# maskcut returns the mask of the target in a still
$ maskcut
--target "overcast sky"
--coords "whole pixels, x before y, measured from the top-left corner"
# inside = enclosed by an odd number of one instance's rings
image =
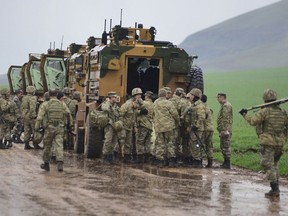
[[[1,49],[0,56],[0,73],[6,73],[10,65],[22,65],[27,62],[29,53],[45,53],[49,47],[51,42],[56,42],[56,47],[60,48],[62,35],[64,36],[63,47],[66,49],[69,44],[73,43],[85,44],[88,37],[91,36],[100,37],[103,31],[104,19],[108,20],[107,26],[109,29],[109,19],[113,19],[113,26],[119,24],[121,7],[123,10],[123,17],[122,26],[129,26],[134,27],[135,22],[141,23],[146,27],[154,26],[157,30],[156,40],[161,40],[170,41],[175,44],[179,44],[189,35],[228,19],[244,13],[280,1],[278,0],[189,0],[165,1],[147,0],[143,1],[129,0],[109,0],[105,1],[95,0],[1,0],[0,15],[1,32],[0,45]]]

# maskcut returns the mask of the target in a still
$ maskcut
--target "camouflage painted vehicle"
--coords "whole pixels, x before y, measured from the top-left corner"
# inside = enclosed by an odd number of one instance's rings
[[[180,87],[189,91],[192,87],[197,87],[203,90],[203,80],[202,71],[191,66],[195,57],[189,56],[185,50],[177,47],[168,41],[155,41],[156,28],[152,27],[146,30],[141,24],[136,28],[127,28],[119,26],[115,26],[109,33],[103,32],[101,40],[93,37],[88,38],[87,52],[77,53],[77,58],[81,58],[81,61],[74,61],[74,71],[69,67],[69,76],[73,75],[76,82],[70,82],[70,87],[78,90],[82,88],[83,100],[78,105],[78,109],[76,123],[76,133],[75,152],[80,153],[85,153],[88,158],[101,157],[103,141],[103,130],[95,127],[90,122],[89,112],[102,102],[110,91],[116,91],[119,96],[122,104],[130,96],[133,88],[140,87],[143,92],[150,90],[156,94],[161,87],[168,86],[173,90]],[[78,67],[76,62],[79,62]],[[73,80],[69,77],[68,80]]]

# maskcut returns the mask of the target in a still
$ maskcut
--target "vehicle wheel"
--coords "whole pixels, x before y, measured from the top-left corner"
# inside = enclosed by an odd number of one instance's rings
[[[198,88],[199,89],[204,93],[204,88],[203,73],[201,68],[197,66],[192,66],[190,72],[188,76],[189,78],[189,85],[188,89],[189,91],[194,88]]]
[[[78,127],[80,128],[77,127],[76,131],[76,135],[74,147],[74,152],[79,154],[84,153],[84,148],[85,132],[85,128],[83,127]]]
[[[87,117],[87,124],[86,122],[87,128],[87,140],[85,148],[85,154],[87,158],[101,158],[103,145],[103,137],[104,132],[103,129],[100,129],[89,124],[89,114]]]

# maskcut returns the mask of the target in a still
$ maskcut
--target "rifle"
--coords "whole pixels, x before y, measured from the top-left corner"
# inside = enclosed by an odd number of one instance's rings
[[[195,125],[192,124],[191,130],[195,135],[197,139],[197,143],[198,142],[196,146],[197,147],[199,147],[203,149],[207,157],[208,157],[208,153],[206,148],[205,145],[203,145],[201,138],[200,138],[198,133],[196,133],[198,132],[192,129],[193,127],[194,126],[195,128]]]
[[[280,104],[288,102],[288,97],[286,97],[284,98],[270,102],[254,106],[250,107],[245,110],[249,111],[252,110],[259,109],[273,105],[280,105]]]

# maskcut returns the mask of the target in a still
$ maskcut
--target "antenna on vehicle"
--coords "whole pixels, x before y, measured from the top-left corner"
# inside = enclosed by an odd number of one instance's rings
[[[60,50],[62,50],[63,42],[64,36],[62,35],[61,43]]]
[[[121,7],[120,20],[120,27],[122,27],[122,13],[123,9]]]
[[[110,33],[112,29],[112,19],[110,19]]]
[[[104,25],[104,32],[102,34],[102,44],[107,45],[107,38],[106,25],[106,20],[105,18]]]
[[[53,50],[55,50],[55,42],[54,40],[53,46]]]
[[[52,47],[52,42],[50,42],[50,51]]]

